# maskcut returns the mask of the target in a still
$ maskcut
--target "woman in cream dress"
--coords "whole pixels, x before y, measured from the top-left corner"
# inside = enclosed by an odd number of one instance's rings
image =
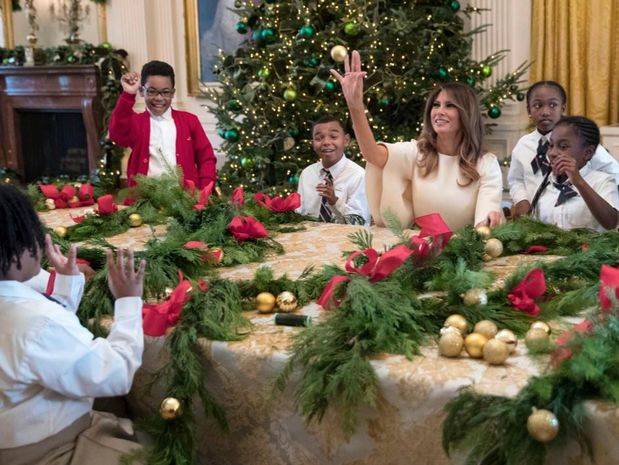
[[[359,53],[355,50],[350,61],[345,60],[345,76],[340,75],[336,70],[331,71],[340,83],[349,109],[355,133],[362,155],[368,163],[366,167],[366,191],[371,212],[376,224],[384,225],[383,213],[390,211],[405,225],[413,223],[416,217],[438,212],[451,229],[457,229],[467,225],[482,225],[495,226],[504,220],[501,211],[502,185],[502,175],[497,159],[493,154],[484,152],[482,148],[483,124],[475,92],[468,86],[458,83],[442,84],[430,93],[426,104],[422,132],[418,140],[391,144],[376,142],[366,116],[363,99],[363,80],[366,73],[361,71],[361,61]]]

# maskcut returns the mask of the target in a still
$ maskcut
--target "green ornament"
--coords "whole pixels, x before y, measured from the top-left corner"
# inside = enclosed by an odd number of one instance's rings
[[[2,61],[3,64],[9,64],[9,60],[8,58],[4,58]]]
[[[314,67],[318,66],[320,64],[320,60],[316,57],[311,57],[306,60],[306,64],[309,66]]]
[[[293,137],[297,137],[299,134],[299,130],[296,128],[292,128],[288,130],[288,134]]]
[[[240,34],[243,34],[247,33],[248,29],[248,25],[244,22],[242,21],[238,21],[240,22],[237,22],[235,27],[237,32]]]
[[[226,105],[227,109],[231,111],[240,111],[242,107],[239,101],[235,99],[231,99],[233,100],[228,101]]]
[[[105,49],[108,50],[112,49],[112,45],[109,42],[105,41],[100,44],[100,47]]]
[[[356,36],[360,32],[360,28],[359,24],[353,21],[351,21],[344,24],[344,31],[346,35],[352,36]]]
[[[447,69],[444,67],[440,67],[437,72],[438,76],[442,79],[446,79],[447,78],[449,74]]]
[[[252,40],[255,42],[260,43],[262,40],[262,31],[260,30],[254,30],[252,34]]]
[[[261,35],[261,39],[265,41],[270,41],[274,38],[275,34],[275,32],[274,30],[270,28],[265,28],[267,29],[263,29],[260,34]]]
[[[384,97],[380,99],[379,102],[381,106],[387,106],[391,103],[391,99],[388,97]]]
[[[295,100],[297,97],[297,92],[296,90],[292,88],[289,88],[285,90],[283,94],[283,97],[285,100],[290,102]]]
[[[482,68],[482,73],[484,77],[490,77],[492,74],[492,67],[488,65],[484,65]]]
[[[459,11],[461,7],[460,3],[458,1],[454,0],[455,1],[451,1],[450,6],[451,10],[455,12]]]
[[[326,90],[331,91],[333,91],[335,88],[335,83],[331,81],[327,81],[324,86]]]
[[[67,58],[67,62],[70,63],[74,63],[78,60],[77,59],[74,55],[68,55]]]
[[[224,138],[225,138],[225,132],[227,131],[222,128],[221,128],[217,130],[217,133],[219,137]]]
[[[315,34],[315,32],[314,28],[310,25],[305,25],[299,29],[298,35],[301,37],[310,38]]]
[[[518,92],[516,96],[517,100],[520,101],[524,101],[526,96],[525,95],[523,92]]]
[[[493,119],[499,118],[501,115],[501,109],[497,106],[494,105],[490,107],[488,111],[488,116]]]
[[[467,84],[472,87],[473,86],[475,85],[475,78],[470,76],[466,78],[466,80]]]
[[[237,130],[233,129],[230,129],[225,131],[224,136],[225,139],[230,142],[237,142],[239,139],[239,135]]]
[[[258,71],[257,75],[261,78],[267,78],[270,76],[270,72],[269,68],[265,67],[264,67],[259,70]]]
[[[253,167],[253,165],[254,163],[252,158],[248,157],[243,157],[240,162],[241,166],[246,169]]]
[[[299,176],[297,175],[293,175],[288,178],[288,182],[291,184],[295,185],[298,184],[299,180]]]

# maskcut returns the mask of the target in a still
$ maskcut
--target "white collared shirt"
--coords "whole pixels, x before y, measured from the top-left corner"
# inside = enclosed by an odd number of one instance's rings
[[[156,116],[150,113],[150,133],[149,152],[150,156],[148,174],[149,177],[157,177],[175,170],[177,164],[176,159],[176,134],[177,130],[172,115],[172,111],[169,107],[164,114],[160,116]]]
[[[141,314],[142,300],[136,296],[116,300],[114,323],[107,339],[96,338],[81,325],[75,313],[83,292],[84,276],[56,276],[52,297],[62,303],[66,308],[48,299],[26,284],[41,288],[48,280],[44,271],[40,278],[23,283],[15,281],[0,281],[0,449],[17,447],[38,442],[57,433],[91,410],[94,397],[122,396],[129,391],[135,371],[140,367],[143,348],[142,318]]]
[[[511,162],[508,174],[508,181],[511,197],[514,204],[524,200],[531,202],[539,186],[543,180],[544,175],[539,169],[537,173],[533,173],[531,163],[536,155],[539,142],[541,138],[547,139],[550,134],[543,136],[537,129],[532,132],[520,138],[512,152]],[[591,160],[591,166],[593,170],[610,174],[615,177],[615,183],[619,185],[619,162],[613,157],[599,144]]]
[[[563,229],[585,228],[601,232],[606,231],[596,220],[582,197],[578,195],[567,200],[559,206],[555,206],[560,192],[551,181],[542,194],[534,211],[534,216],[544,223],[553,224]],[[591,162],[588,162],[580,171],[581,176],[597,193],[615,209],[619,208],[619,193],[615,179],[611,174],[606,173],[592,169]],[[555,176],[551,174],[551,178],[553,181]],[[576,187],[572,186],[577,193]]]
[[[344,155],[340,160],[328,169],[332,176],[334,189],[337,200],[336,204],[330,207],[336,217],[345,217],[349,215],[357,215],[365,219],[365,224],[369,225],[370,217],[365,192],[364,169]],[[325,182],[325,176],[322,171],[323,167],[322,162],[320,161],[305,168],[301,173],[297,190],[301,197],[301,205],[296,211],[301,214],[319,218],[321,198],[315,187]]]

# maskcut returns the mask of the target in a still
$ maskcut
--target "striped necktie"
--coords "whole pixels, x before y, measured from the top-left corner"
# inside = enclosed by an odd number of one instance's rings
[[[558,198],[555,204],[555,207],[562,205],[566,201],[570,199],[579,195],[578,192],[573,189],[571,183],[561,183],[553,182],[554,186],[560,191]]]
[[[531,162],[531,164],[534,174],[541,170],[542,175],[546,175],[551,169],[551,167],[547,157],[547,153],[549,144],[545,137],[541,137],[539,141],[535,157]]]
[[[333,214],[329,205],[326,197],[321,197],[321,202],[319,216],[321,220],[328,223],[332,222]],[[321,172],[324,176],[325,182],[329,184],[333,184],[333,177],[329,171],[323,168]]]

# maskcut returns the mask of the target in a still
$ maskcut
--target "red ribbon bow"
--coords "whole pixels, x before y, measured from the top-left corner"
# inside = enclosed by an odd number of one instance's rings
[[[263,224],[258,221],[254,218],[250,216],[235,216],[229,224],[228,229],[235,238],[239,241],[244,241],[250,239],[256,239],[266,237],[268,234]]]
[[[411,243],[415,256],[420,259],[424,259],[432,253],[440,254],[447,244],[453,233],[438,213],[433,213],[416,218],[415,222],[420,228],[420,232],[411,238]],[[425,239],[423,239],[429,237],[432,239],[431,244]]]
[[[293,193],[285,197],[280,196],[270,197],[262,193],[256,193],[254,196],[254,201],[259,205],[273,212],[282,212],[293,211],[300,207],[301,203],[301,197],[299,193]]]
[[[234,190],[231,197],[231,202],[235,205],[239,206],[239,207],[244,205],[244,188],[241,186],[234,189]]]
[[[118,207],[114,202],[113,198],[111,194],[106,195],[102,196],[97,199],[97,206],[98,206],[97,210],[99,215],[103,216],[110,215],[118,211]]]
[[[185,249],[199,249],[202,253],[202,262],[211,261],[218,264],[221,260],[222,254],[223,253],[221,249],[210,249],[207,244],[201,241],[190,241],[184,244]]]
[[[545,253],[548,249],[546,246],[540,245],[531,245],[525,250],[525,254]]]
[[[611,297],[614,295],[615,300],[619,299],[619,268],[612,267],[607,265],[602,265],[600,272],[600,284],[598,296],[600,306],[603,312],[609,313],[613,305],[613,300]]]
[[[89,182],[81,185],[78,191],[71,185],[66,185],[60,190],[53,184],[42,184],[39,186],[42,193],[47,199],[53,199],[56,208],[73,208],[86,206],[94,204],[94,188]]]
[[[541,310],[534,299],[540,297],[545,293],[546,289],[545,277],[542,269],[536,268],[528,273],[519,284],[514,287],[511,293],[508,294],[508,298],[513,307],[531,316],[538,316]]]
[[[179,271],[179,283],[167,299],[163,302],[156,304],[144,304],[142,309],[143,325],[144,334],[150,336],[163,336],[168,328],[174,326],[178,322],[184,306],[189,300],[192,287],[189,280],[184,279],[183,275]]]
[[[195,204],[193,208],[196,210],[203,210],[207,206],[210,195],[211,195],[215,185],[214,181],[211,181],[200,191],[198,203]],[[192,183],[192,181],[187,181],[188,183]]]

